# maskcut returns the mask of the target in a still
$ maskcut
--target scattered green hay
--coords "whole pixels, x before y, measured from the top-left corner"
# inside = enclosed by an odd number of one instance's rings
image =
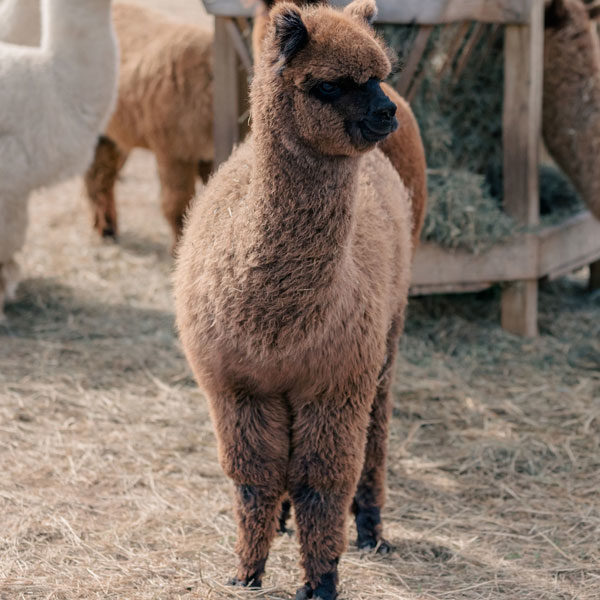
[[[507,240],[513,235],[514,223],[511,218],[498,208],[497,200],[491,196],[484,176],[462,169],[451,170],[446,168],[430,170],[428,174],[429,200],[428,213],[425,220],[422,236],[422,240],[434,242],[449,248],[460,248],[475,252],[481,252],[496,244]]]
[[[422,61],[414,76],[422,82],[411,104],[420,126],[424,142],[428,166],[429,204],[422,239],[445,247],[479,253],[520,233],[524,230],[502,210],[503,183],[502,168],[503,159],[502,144],[503,60],[503,34],[493,35],[492,26],[488,26],[459,78],[455,77],[453,68],[444,69],[449,50],[461,25],[434,28]],[[582,204],[574,188],[559,170],[543,164],[540,168],[540,204],[542,225],[556,224],[582,209]],[[399,55],[401,65],[406,61],[417,32],[417,27],[388,25],[380,28],[380,33]],[[402,73],[401,69],[390,78],[396,85]]]

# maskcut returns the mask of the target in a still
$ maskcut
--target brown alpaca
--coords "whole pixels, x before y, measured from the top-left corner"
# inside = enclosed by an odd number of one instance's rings
[[[600,46],[595,21],[600,15],[600,5],[587,6],[580,0],[552,0],[546,5],[545,28],[544,82],[543,107],[543,134],[546,145],[553,158],[574,184],[590,211],[600,220],[600,171],[598,160],[600,153]]]
[[[116,4],[113,9],[113,19],[121,51],[118,102],[104,136],[99,139],[94,160],[85,177],[87,192],[91,202],[95,228],[102,236],[116,236],[118,229],[114,192],[115,181],[131,150],[136,147],[149,149],[155,154],[161,183],[161,201],[163,210],[177,240],[181,230],[183,215],[195,192],[195,178],[198,173],[205,183],[211,171],[214,152],[213,140],[212,69],[212,32],[198,26],[174,21],[163,15],[138,5]]]
[[[411,194],[412,213],[413,217],[412,230],[413,249],[418,246],[427,206],[427,182],[425,153],[419,127],[410,106],[398,92],[390,85],[383,83],[382,88],[384,92],[397,107],[396,116],[399,124],[399,128],[378,145],[398,172],[403,182]],[[254,21],[253,36],[253,52],[255,59],[259,56],[268,21],[268,11],[281,0],[264,0]],[[318,5],[327,4],[327,0],[292,0],[297,6]]]
[[[252,135],[211,178],[201,200],[192,206],[179,249],[175,277],[177,323],[186,356],[208,400],[217,435],[220,464],[236,485],[239,567],[234,584],[259,587],[284,497],[293,502],[306,582],[295,597],[331,600],[336,597],[337,565],[345,546],[347,516],[354,499],[360,536],[376,543],[382,536],[379,514],[384,495],[386,427],[390,411],[390,382],[408,294],[411,256],[411,211],[409,194],[392,165],[375,145],[396,127],[395,109],[378,84],[390,73],[390,63],[385,48],[368,25],[376,11],[374,0],[356,0],[342,12],[327,7],[301,8],[287,2],[274,8],[251,89]]]

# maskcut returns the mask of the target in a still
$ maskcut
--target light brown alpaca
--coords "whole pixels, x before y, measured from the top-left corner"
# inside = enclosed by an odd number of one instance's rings
[[[600,45],[595,21],[600,15],[600,5],[587,6],[580,0],[552,0],[547,4],[545,19],[544,87],[543,104],[543,134],[546,145],[553,158],[574,184],[590,211],[600,220]]]
[[[121,50],[121,58],[118,99],[115,111],[107,127],[105,135],[99,139],[94,160],[86,175],[85,181],[94,216],[94,226],[102,236],[116,236],[118,229],[114,192],[115,181],[131,149],[138,147],[150,149],[156,157],[161,185],[161,200],[163,211],[177,239],[181,231],[183,215],[195,192],[195,178],[199,173],[205,183],[212,169],[213,156],[212,31],[200,27],[171,20],[166,16],[138,5],[116,4],[113,10],[113,19]]]
[[[398,172],[404,184],[411,194],[412,213],[413,217],[412,232],[413,249],[418,246],[427,206],[427,181],[425,153],[419,127],[410,106],[398,92],[390,85],[383,83],[382,88],[384,92],[397,107],[396,115],[399,125],[397,129],[378,145]],[[268,11],[281,0],[265,0],[254,21],[253,36],[253,52],[255,59],[259,56],[269,17]],[[297,6],[327,4],[327,0],[292,0]]]
[[[380,510],[384,494],[385,462],[380,455],[374,461],[369,453],[385,451],[385,445],[367,445],[367,436],[381,437],[390,412],[390,381],[408,293],[411,256],[411,218],[409,194],[394,168],[375,145],[396,127],[395,108],[378,85],[391,71],[385,48],[368,25],[376,11],[374,0],[356,0],[341,12],[322,6],[302,9],[286,2],[274,8],[251,90],[252,134],[211,179],[201,199],[191,209],[179,250],[175,276],[177,322],[186,356],[208,400],[217,436],[221,466],[236,485],[239,567],[234,584],[260,586],[283,498],[289,494],[294,507],[306,581],[296,598],[336,598],[337,564],[344,549],[347,515],[359,485],[361,504],[357,521],[374,541],[381,539]]]

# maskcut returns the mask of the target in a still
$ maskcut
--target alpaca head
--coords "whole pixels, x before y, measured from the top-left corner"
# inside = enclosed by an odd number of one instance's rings
[[[353,156],[368,150],[396,129],[398,125],[395,117],[396,107],[382,91],[379,83],[387,77],[391,69],[391,62],[385,46],[376,36],[371,26],[376,14],[375,0],[355,0],[342,11],[319,5],[300,8],[290,2],[278,3],[272,11],[253,87],[253,118],[266,120],[270,126],[281,132],[282,137],[293,136],[319,153],[329,156]]]

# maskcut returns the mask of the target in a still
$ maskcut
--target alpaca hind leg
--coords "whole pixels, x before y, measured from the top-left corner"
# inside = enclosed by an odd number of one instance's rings
[[[238,534],[236,549],[239,559],[239,565],[236,577],[231,581],[233,585],[260,587],[270,547],[276,532],[277,520],[285,487],[289,448],[289,415],[283,400],[276,398],[257,398],[249,394],[237,393],[221,398],[212,404],[219,446],[220,462],[225,472],[235,483],[235,506]]]
[[[15,300],[19,281],[20,270],[18,265],[14,259],[10,259],[2,265],[2,275],[4,291],[4,297],[6,302],[11,302]]]
[[[384,554],[392,550],[391,545],[383,539],[383,529],[381,521],[381,514],[385,501],[386,464],[389,422],[392,408],[391,387],[399,337],[395,327],[388,337],[386,361],[379,376],[377,390],[371,412],[364,462],[361,475],[352,505],[352,511],[355,516],[357,532],[357,547],[370,549],[377,548],[377,553]]]
[[[278,525],[277,532],[281,534],[291,533],[287,527],[287,523],[290,517],[291,511],[291,501],[289,498],[285,498],[282,502],[278,519]]]
[[[112,140],[105,136],[100,136],[97,142],[94,159],[83,178],[93,214],[93,228],[103,237],[116,237],[118,232],[117,214],[114,193],[115,183],[119,173],[127,159],[127,153],[123,152]]]
[[[198,173],[204,185],[206,185],[211,174],[213,172],[214,164],[212,161],[199,161],[198,166]]]
[[[163,212],[173,231],[174,237],[174,247],[177,243],[182,231],[185,213],[195,194],[195,182],[197,163],[193,162],[178,160],[163,156],[157,156],[158,167],[161,184],[161,203]]]
[[[302,407],[294,417],[292,451],[288,477],[288,486],[294,509],[306,583],[296,594],[296,600],[311,598],[323,600],[334,600],[337,596],[338,562],[346,546],[346,524],[350,506],[361,469],[369,415],[369,402],[356,401],[351,394],[343,394],[343,399],[333,405],[322,401],[295,404]]]
[[[19,277],[19,269],[18,265],[14,259],[7,259],[4,263],[0,263],[0,321],[5,320],[4,309],[4,304],[15,300]]]

